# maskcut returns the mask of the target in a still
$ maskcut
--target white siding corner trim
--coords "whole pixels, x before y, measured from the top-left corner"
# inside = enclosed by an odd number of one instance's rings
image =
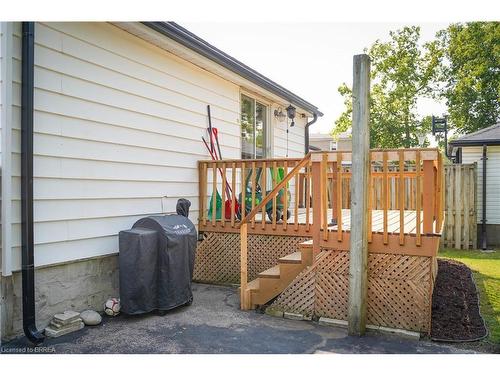
[[[12,205],[11,198],[12,194],[11,159],[12,131],[12,45],[12,34],[13,30],[11,22],[1,22],[0,49],[0,69],[1,75],[0,98],[0,135],[1,141],[0,145],[1,161],[0,169],[1,175],[1,271],[3,276],[7,276],[11,275],[12,253],[11,233],[12,227]]]

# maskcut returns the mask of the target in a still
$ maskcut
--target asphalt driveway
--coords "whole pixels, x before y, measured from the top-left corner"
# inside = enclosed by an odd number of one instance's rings
[[[423,340],[418,341],[379,333],[370,333],[360,338],[348,336],[345,329],[319,325],[315,322],[289,320],[270,316],[253,311],[245,312],[239,310],[238,290],[233,287],[193,284],[194,300],[192,306],[175,309],[164,316],[153,314],[130,317],[122,315],[113,318],[105,317],[101,325],[96,327],[87,327],[77,332],[53,339],[47,339],[41,347],[37,348],[35,352],[56,353],[253,353],[259,354],[270,353],[456,353],[473,353],[472,351],[459,349],[454,347]],[[33,352],[25,338],[20,338],[2,346],[2,353],[25,352]]]

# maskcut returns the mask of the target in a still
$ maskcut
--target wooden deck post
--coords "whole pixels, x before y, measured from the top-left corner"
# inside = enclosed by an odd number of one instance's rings
[[[338,205],[342,206],[342,202],[341,201],[339,202],[338,188],[339,174],[339,170],[338,165],[336,160],[332,164],[332,176],[331,180],[332,188],[332,200],[331,198],[332,204],[332,222],[333,224],[337,224],[338,220],[338,212],[337,207]],[[342,198],[342,196],[340,196],[340,201]],[[342,168],[341,164],[339,168]]]
[[[369,170],[370,162],[369,110],[370,84],[370,60],[367,54],[353,56],[353,103],[352,136],[352,169],[351,192],[351,222],[350,245],[349,278],[348,321],[348,331],[350,335],[363,335],[366,327],[366,306],[368,279],[367,274],[368,248],[368,189],[370,174]]]
[[[250,309],[248,301],[249,297],[247,289],[248,281],[248,272],[247,265],[248,259],[247,236],[248,231],[246,222],[241,225],[240,230],[240,245],[241,249],[240,258],[240,304],[242,310],[246,310]]]
[[[423,234],[429,234],[433,233],[434,221],[434,198],[435,200],[434,191],[434,164],[433,160],[424,160],[423,163]]]
[[[321,186],[321,166],[320,162],[312,162],[312,194],[313,224],[313,231],[312,235],[313,243],[313,261],[315,261],[316,257],[320,252],[320,242],[322,223],[321,224],[322,218],[321,193],[322,195]]]

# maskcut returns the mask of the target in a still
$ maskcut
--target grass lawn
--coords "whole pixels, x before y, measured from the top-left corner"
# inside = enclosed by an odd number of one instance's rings
[[[477,250],[465,250],[445,249],[439,251],[438,257],[443,258],[449,258],[464,263],[473,270],[475,280],[479,290],[480,296],[480,305],[481,313],[486,322],[490,333],[488,340],[495,344],[500,344],[500,250],[490,253],[483,253]]]

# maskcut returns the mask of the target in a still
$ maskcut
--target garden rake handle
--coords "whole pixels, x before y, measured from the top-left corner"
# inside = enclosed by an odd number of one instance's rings
[[[212,160],[217,161],[217,160],[211,150],[207,142],[202,135],[202,139],[204,143],[212,158]],[[232,190],[226,178],[226,192],[228,196],[228,199],[231,199],[232,191]],[[221,176],[221,178],[223,178],[223,174],[221,169],[220,168],[216,168],[218,169]]]
[[[218,151],[219,155],[219,160],[222,160],[222,156],[219,142],[218,135],[218,129],[216,128],[212,128],[212,133],[213,133],[215,138]]]

